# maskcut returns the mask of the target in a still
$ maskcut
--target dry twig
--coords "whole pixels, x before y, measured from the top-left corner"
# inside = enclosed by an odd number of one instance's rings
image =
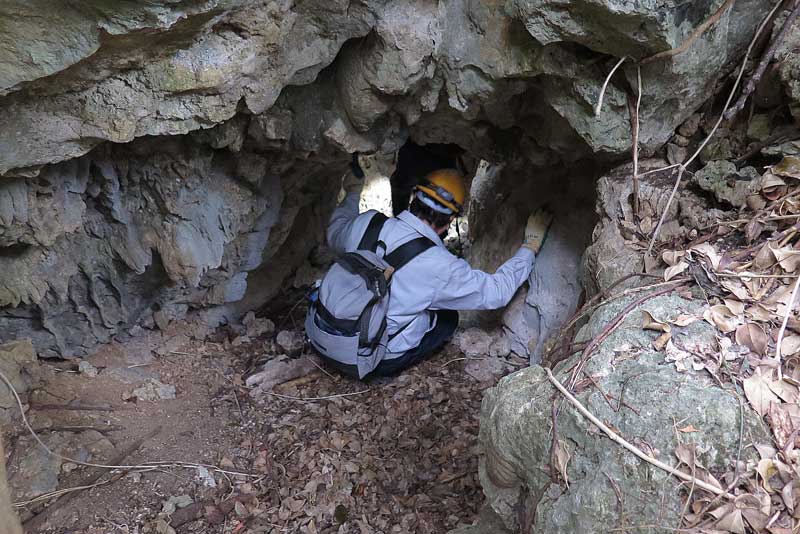
[[[613,431],[584,407],[582,403],[573,396],[555,377],[549,368],[545,368],[548,379],[565,398],[585,417],[613,441],[646,462],[678,478],[694,484],[698,487],[715,495],[721,495],[725,498],[733,500],[734,496],[717,487],[707,483],[649,456]]]
[[[795,302],[800,284],[800,277],[798,277],[791,294],[790,300],[777,337],[775,357],[778,363],[778,370],[779,380],[782,380],[782,374],[781,365],[782,361],[781,346],[787,325],[789,319],[793,312]]]
[[[633,172],[632,178],[633,184],[633,193],[632,206],[635,217],[639,217],[639,177],[638,173],[639,153],[639,131],[640,127],[639,116],[642,94],[642,88],[641,67],[637,65],[637,94],[635,107],[630,105],[631,110],[632,146]]]
[[[761,79],[768,65],[776,52],[779,45],[784,40],[790,29],[800,13],[800,1],[795,0],[795,6],[784,22],[779,32],[763,56],[757,67],[751,76],[737,101],[725,114],[725,119],[729,120],[735,116],[744,106],[750,94],[754,91],[756,86]]]
[[[358,395],[368,392],[370,389],[368,388],[360,391],[338,394],[328,396],[312,397],[299,397],[281,394],[273,392],[264,392],[267,394],[276,397],[288,400],[311,402],[333,399]]]
[[[726,0],[717,10],[714,14],[710,16],[707,20],[697,27],[681,45],[666,51],[660,52],[641,60],[640,63],[644,65],[659,60],[675,56],[686,51],[693,42],[698,38],[711,26],[720,20],[723,15],[731,6],[735,0]]]
[[[600,92],[598,96],[598,101],[594,109],[595,116],[599,115],[600,111],[601,111],[604,95],[611,78],[616,71],[627,58],[627,56],[622,56],[609,73],[606,78]]]
[[[687,168],[696,158],[702,151],[714,135],[725,117],[725,113],[731,104],[734,95],[740,83],[751,52],[761,33],[781,4],[783,0],[778,0],[773,8],[758,27],[746,51],[741,67],[721,113],[716,123],[697,149],[689,158],[678,167],[678,174],[674,186],[660,217],[657,225],[650,240],[646,254],[649,256],[674,198],[680,185],[683,174]],[[727,0],[726,4],[732,2],[732,0]]]
[[[573,368],[570,380],[570,388],[574,387],[576,381],[584,366],[591,356],[593,351],[622,323],[626,316],[640,305],[648,300],[672,291],[684,283],[684,279],[679,281],[674,281],[666,287],[637,299],[624,308],[613,320],[609,322],[599,334],[591,340],[584,351],[580,359]]]

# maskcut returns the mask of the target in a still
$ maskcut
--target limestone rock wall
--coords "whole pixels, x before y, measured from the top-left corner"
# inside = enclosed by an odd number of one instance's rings
[[[212,307],[220,317],[259,305],[279,288],[283,278],[315,247],[350,151],[393,153],[409,136],[419,143],[456,143],[475,157],[531,170],[511,178],[532,182],[548,172],[572,181],[592,181],[584,163],[605,164],[629,153],[630,133],[626,91],[636,71],[629,61],[609,85],[599,117],[592,111],[607,72],[622,54],[638,59],[680,44],[721,2],[641,4],[518,0],[505,2],[401,0],[307,1],[201,0],[63,3],[6,1],[0,13],[0,339],[31,335],[41,355],[80,355],[99,342],[159,317],[179,316],[188,309]],[[684,54],[642,68],[644,99],[641,139],[644,153],[658,149],[680,123],[701,105],[742,52],[770,2],[766,0],[740,0]]]

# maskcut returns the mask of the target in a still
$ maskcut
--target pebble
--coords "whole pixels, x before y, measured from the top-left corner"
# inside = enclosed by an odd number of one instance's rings
[[[79,362],[78,367],[78,372],[89,377],[96,377],[98,374],[98,369],[87,361],[84,360]]]
[[[292,353],[302,350],[305,341],[303,335],[296,331],[282,330],[284,331],[279,332],[276,339],[277,344],[285,351],[288,353]]]

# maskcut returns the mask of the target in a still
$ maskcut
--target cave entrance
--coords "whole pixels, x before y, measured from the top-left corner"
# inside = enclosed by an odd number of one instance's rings
[[[436,169],[453,168],[460,170],[470,180],[471,176],[470,169],[465,162],[465,150],[455,144],[436,143],[421,145],[409,139],[396,153],[361,156],[362,167],[365,169],[366,181],[360,206],[361,210],[376,209],[390,216],[398,214],[408,207],[412,189],[425,176]]]
[[[366,182],[361,198],[360,211],[375,209],[391,216],[407,209],[412,188],[428,173],[438,168],[458,168],[468,180],[469,197],[464,216],[454,221],[445,243],[451,251],[464,258],[476,269],[493,272],[516,251],[521,241],[525,223],[530,213],[545,205],[556,217],[548,239],[538,259],[528,287],[523,287],[508,307],[496,311],[462,313],[461,326],[503,331],[509,337],[513,353],[536,363],[541,361],[548,343],[584,298],[580,274],[583,253],[589,244],[596,217],[594,211],[596,182],[603,169],[596,161],[578,158],[547,167],[535,166],[523,158],[511,157],[507,160],[493,162],[477,157],[455,143],[421,144],[408,140],[397,153],[362,156],[361,161],[366,173]]]

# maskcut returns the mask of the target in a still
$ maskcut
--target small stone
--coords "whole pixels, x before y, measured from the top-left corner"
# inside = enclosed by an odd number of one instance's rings
[[[61,471],[66,474],[67,474],[73,471],[79,467],[77,464],[70,462],[66,462],[61,465]]]
[[[502,335],[495,339],[492,343],[489,348],[489,355],[492,357],[498,357],[502,358],[508,356],[511,352],[511,342],[507,335]]]
[[[270,319],[264,318],[257,318],[252,310],[246,314],[242,320],[242,324],[246,327],[246,335],[250,338],[255,338],[263,334],[269,334],[275,331],[275,325]]]
[[[491,336],[481,329],[473,327],[463,331],[456,336],[455,342],[461,351],[468,357],[486,356],[489,352],[489,348],[492,342]]]
[[[689,144],[690,140],[687,138],[679,134],[676,134],[673,138],[673,143],[681,147],[687,147]]]
[[[687,154],[687,150],[686,148],[673,143],[667,144],[667,159],[670,164],[677,164],[682,163],[685,161]]]
[[[305,342],[303,335],[296,331],[291,331],[285,330],[278,333],[276,340],[277,344],[285,351],[290,354],[301,350]]]
[[[751,119],[747,131],[747,139],[754,141],[761,141],[769,137],[770,131],[770,120],[768,115],[764,114],[755,114]]]
[[[98,369],[87,361],[84,360],[79,362],[78,369],[79,373],[85,375],[89,377],[96,377],[98,374]]]
[[[192,498],[188,495],[181,495],[179,496],[172,496],[167,499],[162,505],[162,513],[169,515],[173,513],[178,509],[184,508],[190,505],[194,502]]]
[[[466,373],[480,383],[493,383],[512,370],[511,366],[504,360],[499,358],[488,357],[469,361],[464,368]]]
[[[162,332],[166,330],[169,325],[170,320],[166,313],[162,309],[153,313],[153,319],[156,325]]]
[[[699,127],[701,120],[701,114],[693,114],[682,124],[678,128],[678,133],[685,137],[689,138],[693,136],[697,131]]]
[[[135,398],[139,401],[146,401],[155,402],[159,400],[175,399],[176,395],[176,386],[164,384],[158,380],[154,379],[149,379],[144,385],[138,388],[134,389],[131,393],[123,395],[123,400],[130,400]]]
[[[238,336],[231,341],[231,346],[236,347],[240,346],[243,344],[248,343],[250,342],[250,338],[248,336],[244,335],[245,336]]]

